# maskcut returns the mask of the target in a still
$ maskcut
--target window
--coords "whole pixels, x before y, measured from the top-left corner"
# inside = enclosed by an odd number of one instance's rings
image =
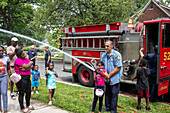
[[[151,1],[150,8],[149,10],[153,10],[153,3]]]
[[[163,30],[162,34],[163,32],[162,37],[162,44],[163,48],[165,48],[170,47],[170,23],[166,23],[164,24],[163,25]]]

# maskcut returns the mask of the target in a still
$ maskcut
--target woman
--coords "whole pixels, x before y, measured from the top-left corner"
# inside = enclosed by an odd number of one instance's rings
[[[0,46],[0,89],[1,93],[0,98],[0,112],[2,112],[1,105],[1,96],[2,94],[3,101],[4,113],[8,113],[7,112],[8,99],[7,94],[8,83],[7,72],[9,76],[10,75],[11,75],[10,65],[10,61],[8,57],[3,56],[4,51],[4,47],[2,46]]]
[[[31,111],[29,110],[34,110],[34,107],[30,105],[31,89],[31,83],[30,78],[32,66],[33,62],[29,62],[31,61],[29,59],[25,57],[25,53],[21,50],[19,49],[14,50],[16,51],[16,54],[18,58],[15,60],[14,65],[15,71],[16,73],[21,75],[21,80],[17,83],[16,84],[18,88],[19,92],[19,98],[18,98],[21,110],[19,111],[25,113],[27,113]],[[26,92],[26,109],[24,106],[24,101],[23,103],[24,95]]]

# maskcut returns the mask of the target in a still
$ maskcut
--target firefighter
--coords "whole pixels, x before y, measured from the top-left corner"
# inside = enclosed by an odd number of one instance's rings
[[[107,40],[105,44],[105,47],[106,51],[102,56],[102,60],[105,66],[106,72],[107,70],[108,76],[106,78],[107,82],[106,80],[106,84],[105,101],[106,110],[102,112],[111,111],[111,113],[117,113],[117,108],[118,96],[120,88],[120,81],[122,74],[123,70],[122,63],[122,57],[120,53],[119,52],[112,49],[113,47],[113,42],[109,40]],[[107,81],[111,80],[110,81],[110,82]]]
[[[144,56],[143,52],[143,48],[140,49],[140,52],[141,58],[148,60],[148,67],[151,73],[151,76],[149,78],[149,89],[150,91],[149,90],[150,94],[150,100],[149,98],[150,102],[155,102],[156,100],[156,91],[157,87],[156,83],[157,69],[157,57],[158,53],[157,55],[158,47],[158,46],[157,44],[154,48],[154,53],[151,53]]]

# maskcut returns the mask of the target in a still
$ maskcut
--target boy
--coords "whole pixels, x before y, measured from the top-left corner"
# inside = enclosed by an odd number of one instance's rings
[[[132,81],[137,78],[137,81],[136,88],[138,91],[138,106],[136,108],[139,110],[141,110],[141,98],[143,98],[143,92],[145,93],[146,97],[146,109],[148,112],[151,108],[149,106],[149,86],[148,77],[150,74],[150,72],[148,68],[146,68],[146,65],[147,63],[145,59],[141,59],[139,62],[138,66],[142,68],[140,68],[137,70],[136,77],[133,78]]]
[[[41,82],[40,72],[38,70],[38,65],[36,65],[35,64],[34,69],[35,70],[31,71],[32,77],[32,83],[31,88],[32,86],[32,90],[31,94],[35,93],[34,92],[34,87],[36,87],[36,93],[39,94],[38,90],[39,82],[39,78],[40,80],[40,84]]]

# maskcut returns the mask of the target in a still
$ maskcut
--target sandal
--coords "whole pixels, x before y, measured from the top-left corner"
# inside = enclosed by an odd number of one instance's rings
[[[28,113],[32,112],[28,109],[26,108],[22,111],[21,109],[20,112],[24,113]]]
[[[27,107],[27,109],[32,110],[36,109],[34,107],[30,105],[30,106]]]

